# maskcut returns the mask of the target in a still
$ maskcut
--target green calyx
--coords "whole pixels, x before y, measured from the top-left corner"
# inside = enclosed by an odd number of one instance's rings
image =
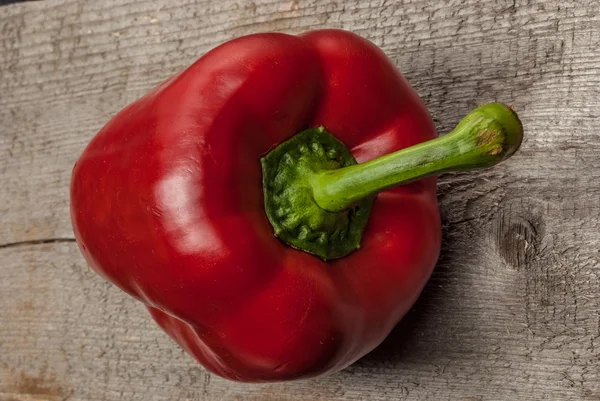
[[[523,134],[522,124],[512,109],[500,103],[492,103],[478,107],[464,118],[453,131],[444,136],[392,153],[358,165],[344,145],[321,127],[304,131],[280,145],[261,159],[263,174],[263,188],[266,213],[277,237],[293,247],[318,256],[325,260],[343,257],[360,247],[360,241],[369,216],[375,195],[380,191],[426,177],[453,171],[468,171],[492,166],[512,156],[521,145]]]
[[[325,260],[342,257],[359,248],[361,236],[368,219],[373,201],[373,197],[366,197],[350,207],[334,212],[323,209],[316,202],[313,195],[313,181],[320,173],[355,165],[356,161],[345,146],[322,127],[301,132],[288,141],[283,143],[261,159],[263,175],[263,189],[266,214],[274,229],[275,235],[281,240],[293,247],[315,255]]]

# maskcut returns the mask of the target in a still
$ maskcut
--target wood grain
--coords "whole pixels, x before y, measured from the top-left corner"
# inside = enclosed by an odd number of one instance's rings
[[[0,216],[0,400],[7,400],[486,400],[600,400],[600,135],[600,3],[594,0],[476,0],[328,1],[224,0],[220,1],[116,0],[105,1],[53,0],[0,6]],[[208,375],[154,326],[143,307],[97,277],[86,266],[72,238],[68,209],[68,186],[73,163],[91,137],[118,110],[219,43],[244,34],[272,30],[295,33],[326,26],[354,30],[383,48],[422,96],[443,134],[476,104],[496,100],[513,103],[527,128],[522,150],[509,161],[483,173],[447,175],[440,181],[439,196],[444,222],[444,251],[434,274],[417,305],[380,348],[341,373],[323,379],[285,384],[244,386]]]

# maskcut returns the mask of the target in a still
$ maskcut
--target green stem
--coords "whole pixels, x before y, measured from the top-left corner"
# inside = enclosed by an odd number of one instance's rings
[[[334,212],[350,208],[363,198],[389,188],[408,183],[429,176],[455,171],[468,171],[492,166],[510,157],[520,146],[523,135],[523,128],[516,114],[507,106],[496,102],[478,107],[464,118],[453,131],[446,135],[378,158],[364,163],[319,173],[310,180],[315,201],[323,209]]]

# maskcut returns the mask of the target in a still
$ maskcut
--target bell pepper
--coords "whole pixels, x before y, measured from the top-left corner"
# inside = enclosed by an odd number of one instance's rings
[[[438,259],[441,239],[440,217],[436,197],[436,176],[444,172],[472,170],[491,166],[514,154],[522,141],[522,125],[512,109],[498,102],[478,107],[464,118],[452,132],[438,138],[432,119],[417,94],[378,47],[356,34],[339,30],[317,30],[297,36],[278,33],[255,34],[233,40],[214,48],[189,67],[120,111],[89,143],[73,168],[70,206],[73,229],[81,251],[91,268],[134,298],[144,303],[159,326],[209,371],[232,380],[250,382],[279,381],[314,377],[342,370],[378,346],[411,307],[423,289]]]

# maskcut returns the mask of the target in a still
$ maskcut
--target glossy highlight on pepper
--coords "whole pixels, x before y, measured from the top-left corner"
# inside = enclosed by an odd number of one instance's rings
[[[441,235],[435,174],[490,166],[513,154],[520,143],[522,128],[515,114],[499,103],[474,110],[452,133],[438,139],[431,118],[419,97],[380,49],[355,34],[339,30],[318,30],[297,36],[275,33],[249,35],[223,44],[118,113],[91,141],[74,166],[71,184],[71,216],[76,239],[88,264],[100,275],[145,304],[157,324],[209,371],[231,380],[257,382],[303,379],[338,372],[378,346],[414,303],[431,274],[439,254]],[[314,160],[294,168],[280,168],[288,162],[276,152],[298,134],[320,128],[333,138],[314,145],[311,155],[299,144],[296,160]],[[366,219],[350,229],[358,204]],[[318,147],[335,142],[334,151]],[[309,205],[305,214],[295,205]],[[302,242],[285,243],[285,238]]]

